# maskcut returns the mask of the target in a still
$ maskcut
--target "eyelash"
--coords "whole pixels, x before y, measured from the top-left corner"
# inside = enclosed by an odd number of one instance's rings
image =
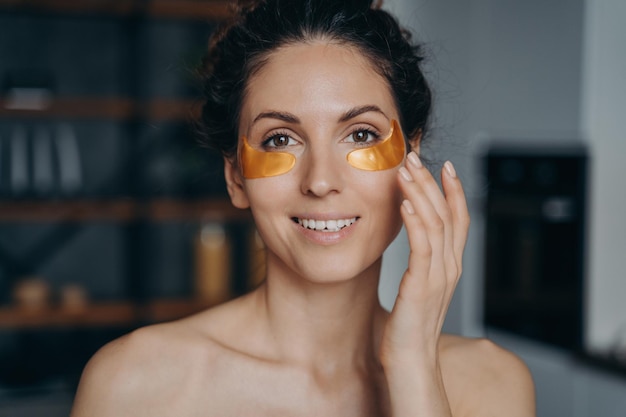
[[[283,136],[287,138],[288,138],[289,142],[294,140],[287,132],[283,132],[279,131],[273,133],[265,139],[262,141],[261,145],[263,149],[268,149],[272,150],[285,148],[285,147],[290,145],[276,146],[275,146],[271,144],[273,140],[279,137]]]
[[[373,130],[369,128],[360,127],[351,131],[347,137],[345,138],[352,138],[354,134],[361,132],[371,136],[374,140],[363,142],[351,141],[351,143],[353,143],[358,146],[371,146],[372,142],[377,142],[380,138],[380,134],[376,131]]]
[[[380,133],[370,128],[359,127],[352,130],[345,138],[352,138],[353,135],[360,132],[364,132],[365,133],[374,139],[366,142],[348,141],[349,143],[353,143],[357,146],[371,146],[372,142],[377,142],[380,138]],[[263,149],[275,150],[284,148],[291,145],[286,145],[278,146],[272,145],[272,141],[279,137],[283,136],[288,138],[289,142],[295,140],[286,132],[277,131],[273,133],[262,141],[261,145]]]

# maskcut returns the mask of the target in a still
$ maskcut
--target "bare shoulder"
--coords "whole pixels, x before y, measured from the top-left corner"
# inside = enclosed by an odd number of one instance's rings
[[[474,339],[444,334],[441,341],[440,352],[442,371],[446,388],[455,416],[498,416],[502,415],[526,417],[535,415],[535,403],[534,384],[528,367],[518,356],[487,339]]]
[[[216,362],[219,349],[210,339],[194,331],[192,318],[173,322],[143,327],[109,343],[103,347],[90,359],[83,372],[72,411],[72,417],[87,416],[130,416],[157,415],[182,400],[193,392],[193,386],[202,376],[198,375],[198,369],[202,369],[204,374],[210,374],[210,367]]]

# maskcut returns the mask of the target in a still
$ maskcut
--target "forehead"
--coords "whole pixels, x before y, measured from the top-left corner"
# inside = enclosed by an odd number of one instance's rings
[[[242,119],[259,108],[278,108],[302,115],[310,114],[320,116],[330,113],[336,114],[356,105],[375,104],[389,112],[396,113],[395,104],[387,80],[378,72],[372,62],[355,47],[322,40],[312,42],[289,44],[278,49],[270,54],[262,67],[249,79],[242,107]]]

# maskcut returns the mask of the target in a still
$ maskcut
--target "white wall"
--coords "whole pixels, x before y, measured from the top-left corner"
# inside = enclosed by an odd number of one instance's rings
[[[626,130],[623,125],[626,117],[626,0],[586,0],[583,78],[583,98],[581,103],[582,129],[592,147],[593,161],[591,176],[591,204],[589,285],[588,346],[592,349],[602,349],[612,344],[620,329],[626,343],[626,268],[624,261],[626,254]]]

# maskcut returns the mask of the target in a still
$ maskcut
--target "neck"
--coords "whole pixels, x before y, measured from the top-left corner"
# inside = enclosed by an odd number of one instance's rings
[[[380,259],[358,276],[342,282],[324,283],[315,283],[284,274],[270,267],[268,271],[268,280],[258,291],[258,300],[265,313],[267,326],[276,350],[283,360],[325,373],[345,371],[347,366],[353,369],[378,365],[378,349],[384,320],[387,314],[378,303],[378,285],[381,263]]]

